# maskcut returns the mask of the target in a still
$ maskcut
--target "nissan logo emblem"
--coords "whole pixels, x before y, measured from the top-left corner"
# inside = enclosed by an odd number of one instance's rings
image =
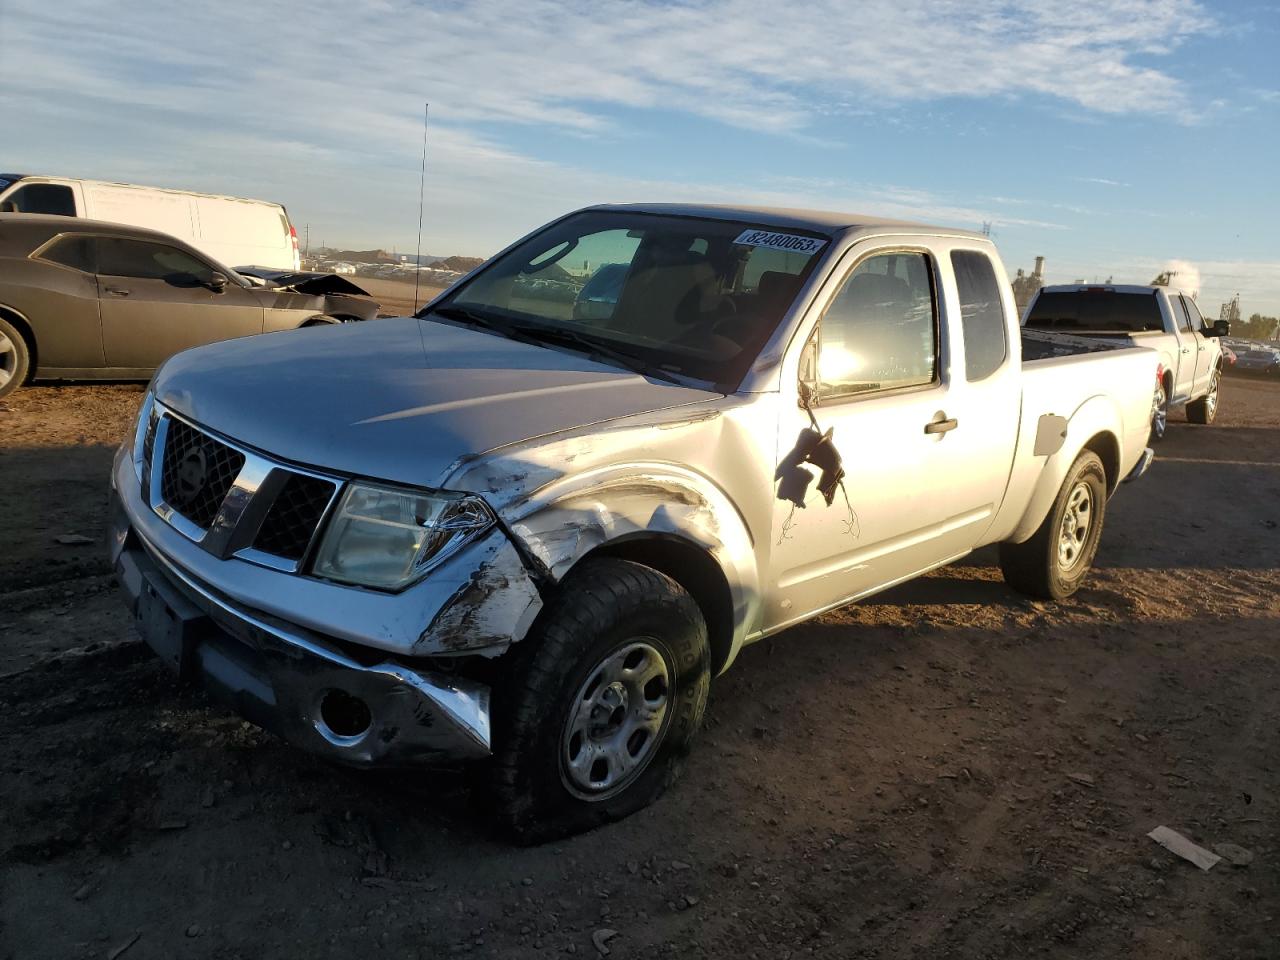
[[[190,504],[202,491],[207,481],[207,462],[203,450],[197,448],[186,454],[178,464],[176,472],[176,493],[179,507]]]

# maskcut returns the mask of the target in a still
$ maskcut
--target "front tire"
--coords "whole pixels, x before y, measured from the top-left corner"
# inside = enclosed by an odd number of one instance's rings
[[[19,331],[0,316],[0,397],[4,397],[25,383],[30,373],[30,352],[27,342]]]
[[[1202,398],[1187,404],[1187,417],[1190,422],[1205,425],[1211,424],[1215,421],[1219,400],[1219,390],[1221,374],[1220,369],[1215,369],[1211,376],[1211,380],[1208,392]]]
[[[511,681],[495,692],[492,791],[499,821],[521,842],[537,843],[580,832],[626,817],[655,801],[676,778],[704,714],[710,679],[710,652],[705,621],[697,604],[679,584],[655,570],[633,562],[604,558],[590,561],[567,578],[533,633],[514,649],[505,670]]]
[[[1106,505],[1107,487],[1104,467],[1099,457],[1086,449],[1074,462],[1047,517],[1031,538],[1023,543],[1001,543],[999,549],[1000,564],[1006,583],[1020,592],[1042,599],[1063,600],[1076,592],[1090,568],[1100,542]]]
[[[1149,438],[1149,442],[1154,443],[1163,439],[1167,431],[1169,408],[1169,399],[1165,382],[1162,378],[1157,383],[1153,400],[1152,418]]]

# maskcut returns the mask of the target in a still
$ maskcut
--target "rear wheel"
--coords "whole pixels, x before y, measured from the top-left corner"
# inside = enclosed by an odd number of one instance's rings
[[[0,398],[14,391],[25,382],[30,371],[30,350],[23,336],[12,324],[0,317]]]
[[[1215,369],[1212,374],[1209,389],[1203,397],[1187,405],[1187,417],[1190,422],[1200,424],[1211,424],[1215,421],[1219,398],[1219,389],[1221,373],[1220,369]]]
[[[506,671],[512,683],[495,691],[493,789],[499,820],[522,842],[543,842],[626,817],[654,801],[675,779],[704,713],[710,678],[710,654],[705,623],[696,602],[677,583],[653,569],[627,561],[600,558],[571,575],[543,615],[539,627],[514,650]]]
[[[1049,514],[1033,536],[1023,543],[1001,543],[999,550],[1000,565],[1006,582],[1016,590],[1038,598],[1062,600],[1076,592],[1092,564],[1101,536],[1105,511],[1107,488],[1104,467],[1099,457],[1091,451],[1084,451],[1070,468]]]

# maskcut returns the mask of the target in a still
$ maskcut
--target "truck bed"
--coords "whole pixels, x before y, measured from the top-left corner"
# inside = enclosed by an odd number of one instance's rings
[[[1125,336],[1119,343],[1112,340],[1051,332],[1021,327],[1022,354],[1023,364],[1066,357],[1128,349],[1132,349],[1132,345]]]

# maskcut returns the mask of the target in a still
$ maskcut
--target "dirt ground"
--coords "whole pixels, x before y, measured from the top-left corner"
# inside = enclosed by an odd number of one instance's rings
[[[1097,570],[1075,599],[1059,606],[1025,600],[1005,589],[988,553],[750,648],[712,690],[707,727],[678,785],[656,805],[623,823],[544,848],[514,849],[492,833],[459,771],[394,776],[351,773],[310,759],[174,683],[137,639],[110,580],[102,534],[108,462],[142,395],[136,385],[26,388],[0,404],[0,693],[0,958],[523,957],[813,957],[1273,958],[1280,955],[1280,663],[1280,385],[1232,378],[1226,384],[1220,422],[1209,429],[1174,421],[1150,475],[1111,500]],[[1145,837],[1163,823],[1208,847],[1228,841],[1253,852],[1252,865],[1199,871]],[[89,544],[58,544],[64,534],[93,539]]]

